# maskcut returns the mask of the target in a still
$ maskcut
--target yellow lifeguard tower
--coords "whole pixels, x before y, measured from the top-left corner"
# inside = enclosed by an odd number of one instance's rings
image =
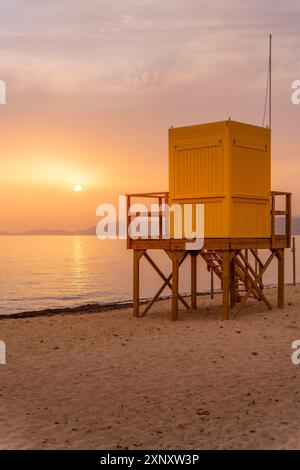
[[[130,214],[130,206],[135,198],[145,198],[156,199],[160,207],[158,215],[159,225],[159,233],[157,238],[128,238],[128,248],[133,250],[134,258],[133,281],[133,303],[135,316],[139,316],[139,260],[144,256],[164,281],[163,285],[146,307],[143,314],[147,312],[167,286],[172,289],[172,320],[178,320],[178,304],[179,300],[187,308],[197,308],[197,258],[202,258],[207,264],[209,268],[221,281],[223,296],[222,319],[228,319],[230,306],[234,307],[238,301],[241,307],[250,295],[265,302],[270,310],[271,306],[263,291],[263,275],[274,258],[278,259],[278,307],[284,307],[284,249],[290,247],[291,235],[291,193],[271,191],[271,130],[266,128],[228,120],[226,121],[169,129],[169,192],[133,194],[127,194],[128,226],[137,214]],[[199,204],[204,204],[204,244],[200,250],[190,250],[186,248],[187,238],[174,238],[174,224],[172,219],[170,226],[170,239],[164,239],[163,228],[164,215],[163,203],[178,204],[184,212],[186,203],[193,207]],[[188,255],[191,259],[191,305],[178,293],[179,268]],[[172,272],[168,277],[164,275],[148,254],[148,249],[157,249],[164,250],[172,261]],[[275,220],[276,216],[285,217],[285,234],[276,234]],[[268,260],[263,263],[258,250],[270,250]],[[284,199],[284,209],[276,210],[276,198]]]
[[[169,133],[169,198],[172,203],[205,203],[205,222],[204,226],[206,238],[270,237],[270,216],[271,164],[270,139],[270,130],[265,128],[228,121],[171,129]]]

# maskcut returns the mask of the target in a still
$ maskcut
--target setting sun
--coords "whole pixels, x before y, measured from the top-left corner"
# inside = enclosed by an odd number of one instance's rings
[[[81,185],[76,185],[73,187],[73,191],[76,192],[81,192],[83,188],[82,187]]]

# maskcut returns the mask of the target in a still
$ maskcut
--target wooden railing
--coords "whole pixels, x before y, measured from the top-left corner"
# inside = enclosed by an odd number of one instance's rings
[[[272,246],[275,246],[276,235],[277,237],[280,234],[276,234],[276,216],[285,217],[285,233],[282,235],[285,236],[287,240],[287,247],[290,248],[291,246],[291,193],[287,192],[273,191],[271,193],[271,230]],[[276,196],[285,197],[285,210],[276,210]]]
[[[148,217],[150,219],[155,216],[159,218],[159,229],[158,237],[160,240],[163,236],[163,217],[165,215],[161,209],[163,204],[168,204],[169,192],[152,192],[150,193],[138,193],[126,194],[127,202],[127,232],[131,222],[135,217],[140,216]],[[272,246],[275,246],[276,237],[286,237],[287,247],[291,248],[291,198],[292,194],[289,192],[273,191],[270,193],[271,203],[271,240]],[[155,214],[150,211],[142,213],[140,212],[130,213],[130,208],[133,200],[138,198],[139,202],[144,199],[146,200],[153,199],[158,204],[159,212]],[[284,234],[276,234],[276,217],[285,217],[285,227]],[[285,199],[284,210],[276,210],[276,197],[284,197]],[[131,246],[131,237],[127,236],[127,245],[129,249]]]
[[[163,204],[167,204],[168,202],[169,192],[152,192],[150,193],[138,193],[126,194],[127,202],[127,247],[131,249],[131,237],[129,236],[128,229],[133,218],[140,216],[148,217],[150,221],[152,216],[158,217],[159,223],[159,230],[158,237],[160,240],[163,236],[163,218],[164,214],[161,208]],[[150,211],[144,212],[146,213],[137,212],[133,214],[130,213],[131,204],[135,198],[148,200],[146,199],[151,199],[158,204],[159,211],[155,214]]]

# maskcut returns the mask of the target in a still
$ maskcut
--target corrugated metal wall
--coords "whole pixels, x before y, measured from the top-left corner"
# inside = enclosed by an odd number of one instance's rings
[[[195,197],[211,195],[223,192],[223,160],[222,143],[218,142],[201,146],[195,146],[182,148],[182,146],[176,146],[174,153],[174,192],[177,198],[186,197]],[[210,175],[209,179],[206,175]]]
[[[257,238],[270,236],[270,212],[269,201],[263,200],[254,200],[250,198],[235,198],[232,200],[231,221],[231,237],[253,237]]]
[[[266,195],[270,192],[269,183],[269,169],[267,160],[268,156],[266,147],[250,145],[235,142],[233,146],[232,161],[232,189],[233,193],[257,196]]]
[[[270,237],[270,231],[270,152],[270,130],[263,128],[239,123],[232,121],[226,121],[219,123],[215,123],[183,128],[171,129],[169,142],[170,156],[170,202],[182,203],[205,203],[205,238]]]

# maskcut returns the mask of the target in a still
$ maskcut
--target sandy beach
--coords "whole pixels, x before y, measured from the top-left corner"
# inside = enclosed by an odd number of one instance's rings
[[[211,300],[208,295],[198,298],[198,311],[180,311],[180,322],[169,321],[169,301],[158,302],[146,318],[133,319],[131,309],[103,312],[70,314],[21,319],[4,319],[0,321],[0,339],[7,343],[7,364],[0,366],[0,449],[233,449],[300,449],[300,367],[291,363],[291,343],[300,337],[300,286],[286,288],[286,309],[268,311],[263,303],[249,301],[239,315],[226,322],[220,322],[220,295]],[[269,289],[266,294],[276,306],[276,289]]]

